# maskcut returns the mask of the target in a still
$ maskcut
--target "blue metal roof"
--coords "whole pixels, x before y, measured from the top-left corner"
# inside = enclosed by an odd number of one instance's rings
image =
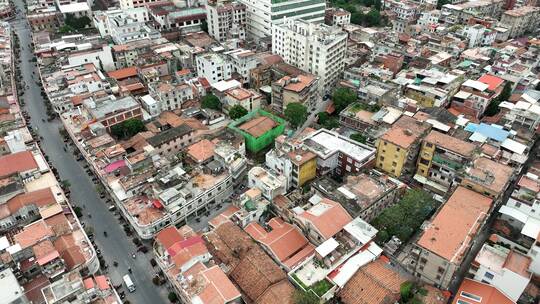
[[[503,129],[502,130],[502,126],[494,125],[490,125],[483,123],[479,124],[469,123],[465,128],[466,131],[479,133],[485,137],[500,142],[504,141],[508,136],[509,132]]]

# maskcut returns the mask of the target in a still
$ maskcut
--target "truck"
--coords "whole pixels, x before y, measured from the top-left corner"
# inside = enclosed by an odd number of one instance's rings
[[[132,281],[129,275],[127,273],[124,277],[123,275],[123,280],[129,292],[134,292],[135,290],[135,285]]]

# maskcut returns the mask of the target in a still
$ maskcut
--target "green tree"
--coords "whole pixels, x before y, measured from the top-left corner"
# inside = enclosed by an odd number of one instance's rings
[[[330,115],[326,112],[320,112],[316,115],[318,115],[318,123],[323,127],[327,129],[331,129],[339,127],[339,123],[336,118]]]
[[[358,142],[365,144],[366,142],[366,138],[363,134],[359,133],[355,133],[350,135],[350,139],[352,139]]]
[[[207,94],[209,95],[204,96],[201,103],[202,108],[206,108],[216,110],[221,110],[222,105],[218,97],[212,94]]]
[[[375,8],[372,8],[365,16],[365,21],[366,25],[371,27],[380,25],[381,23],[381,15],[379,11]]]
[[[83,29],[90,25],[91,25],[91,19],[87,16],[82,16],[78,18],[76,17],[72,14],[67,14],[64,23],[74,29],[79,30]]]
[[[535,87],[535,90],[540,91],[540,80]]]
[[[431,195],[424,191],[411,189],[406,192],[400,202],[386,209],[372,221],[372,225],[380,231],[377,235],[377,240],[382,243],[387,242],[392,236],[396,236],[404,243],[419,229],[424,220],[430,216],[439,204],[438,202],[433,199]]]
[[[175,294],[177,293],[171,292],[168,294],[168,298],[171,303],[176,303],[178,300],[178,296]]]
[[[140,120],[135,118],[131,118],[119,124],[117,124],[111,127],[111,134],[119,139],[126,139],[130,138],[140,132],[146,130],[144,123]]]
[[[229,111],[229,115],[231,119],[235,120],[240,118],[248,114],[248,112],[245,108],[240,105],[234,105]]]
[[[408,281],[403,283],[402,283],[400,287],[400,295],[401,299],[400,299],[402,303],[406,303],[410,300],[413,295],[413,286],[414,286],[413,282]]]
[[[484,112],[484,115],[490,117],[495,115],[499,113],[501,111],[500,110],[499,106],[502,101],[506,101],[511,97],[512,91],[512,84],[509,82],[507,82],[504,87],[499,96],[493,100],[491,102],[488,106]]]
[[[300,103],[289,103],[286,108],[284,112],[284,115],[288,122],[295,128],[299,127],[300,126],[306,121],[307,117],[307,108],[303,105]]]
[[[439,11],[442,7],[443,6],[447,4],[451,4],[452,2],[452,0],[438,0],[437,3],[437,8]]]
[[[293,296],[293,302],[296,304],[319,304],[320,302],[316,295],[311,292],[306,292],[299,290],[295,290]]]
[[[355,13],[351,13],[351,23],[359,25],[361,25],[363,24],[364,16],[362,13],[363,12],[353,12]]]
[[[64,25],[59,28],[58,32],[62,34],[70,33],[74,31],[73,27],[72,27],[68,25]]]
[[[336,112],[339,113],[343,110],[350,104],[357,101],[357,94],[352,90],[348,88],[339,88],[334,91],[332,98],[332,100],[334,104]]]

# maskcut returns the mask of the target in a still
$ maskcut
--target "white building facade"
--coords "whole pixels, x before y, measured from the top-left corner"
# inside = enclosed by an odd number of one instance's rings
[[[274,26],[274,33],[272,36],[272,52],[281,56],[285,62],[316,75],[320,77],[320,85],[322,90],[328,91],[333,87],[340,77],[345,67],[345,57],[347,49],[347,34],[341,28],[299,20],[288,19],[281,25]]]

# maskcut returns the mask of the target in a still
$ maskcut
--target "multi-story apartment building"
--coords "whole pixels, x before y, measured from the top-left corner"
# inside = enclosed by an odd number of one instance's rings
[[[261,104],[262,99],[262,95],[253,90],[249,89],[239,88],[233,88],[228,90],[224,94],[224,98],[222,98],[223,108],[224,112],[228,113],[229,110],[236,105],[240,105],[241,106],[250,112],[259,109]]]
[[[287,19],[280,25],[274,25],[272,37],[272,52],[279,55],[288,63],[294,65],[308,72],[320,77],[319,83],[320,89],[329,92],[338,80],[345,68],[345,56],[347,48],[347,33],[340,28],[315,23],[302,20]]]
[[[505,126],[512,129],[518,129],[527,130],[530,132],[535,132],[540,126],[540,95],[538,91],[528,90],[522,94],[521,98],[515,104],[509,103],[505,103],[505,106],[509,111],[505,113],[504,118]]]
[[[468,1],[457,3],[443,5],[441,9],[441,20],[450,24],[465,24],[472,17],[482,18],[489,17],[499,19],[504,10],[505,0],[481,0],[477,1]]]
[[[346,10],[342,8],[327,8],[325,11],[325,18],[324,20],[325,24],[332,26],[344,26],[350,24],[351,17],[351,13]]]
[[[458,187],[443,206],[426,227],[410,253],[415,261],[407,266],[421,280],[441,288],[447,288],[471,247],[475,238],[484,225],[493,206],[493,200],[463,187]]]
[[[425,69],[417,71],[413,83],[407,85],[405,89],[405,95],[410,98],[416,100],[418,106],[423,107],[444,106],[449,103],[450,99],[459,89],[462,79],[460,76],[442,72],[435,69]]]
[[[132,118],[137,119],[142,119],[142,109],[139,103],[132,97],[128,96],[118,99],[111,95],[100,98],[89,98],[83,101],[84,106],[95,121],[95,124],[100,124],[108,130],[113,126],[121,123],[124,121]]]
[[[159,112],[164,111],[172,111],[181,108],[184,103],[194,98],[193,91],[192,87],[186,83],[174,83],[162,82],[160,83],[155,83],[149,86],[149,90],[152,95],[155,96],[155,100],[159,102],[158,103]]]
[[[399,177],[399,176],[412,174],[414,171],[416,160],[419,152],[421,139],[427,134],[431,127],[429,124],[420,122],[413,118],[406,116],[399,118],[385,134],[377,140],[377,156],[375,166],[379,169],[393,176]]]
[[[375,159],[376,149],[371,146],[363,144],[334,132],[322,128],[306,136],[303,140],[303,145],[312,152],[317,155],[317,173],[321,175],[332,173],[339,175],[351,173],[358,173],[367,168],[373,167]]]
[[[323,22],[325,17],[326,1],[321,0],[278,1],[266,0],[263,1],[246,0],[240,0],[245,4],[247,8],[246,12],[247,16],[247,35],[255,38],[259,38],[273,36],[274,29],[274,25],[278,25],[283,23],[285,18],[298,20],[302,20],[314,22]]]
[[[204,53],[196,57],[196,67],[198,75],[207,79],[210,84],[229,79],[232,77],[233,67],[232,63],[227,59],[224,55],[216,53]]]
[[[246,38],[246,27],[247,19],[246,5],[237,1],[221,2],[223,1],[210,1],[206,7],[208,30],[209,35],[218,41],[223,42],[229,39],[240,39],[242,40]]]
[[[461,90],[453,96],[452,102],[451,106],[462,113],[475,118],[480,118],[490,103],[499,96],[502,91],[505,82],[503,79],[493,75],[485,74],[477,80],[473,80],[469,79],[461,85]]]
[[[497,203],[500,203],[499,199],[500,199],[510,184],[511,181],[514,176],[514,169],[509,166],[484,157],[479,157],[472,162],[468,167],[464,169],[461,185],[491,198]]]
[[[238,74],[241,78],[238,79],[241,83],[247,85],[250,81],[250,71],[258,66],[259,62],[258,57],[256,52],[239,48],[234,50],[228,51],[223,53],[224,57],[226,61],[230,62],[232,67],[232,71]]]
[[[185,34],[186,33],[196,32],[201,30],[201,26],[204,20],[206,20],[206,12],[204,7],[188,6],[190,7],[179,7],[172,3],[168,2],[160,5],[155,5],[149,6],[149,14],[151,19],[154,23],[155,29],[162,31],[170,31],[172,30],[179,31]]]
[[[249,170],[248,175],[248,184],[250,188],[255,188],[259,189],[262,193],[263,197],[271,201],[277,196],[285,194],[287,190],[287,181],[285,177],[281,175],[276,175],[269,171],[261,167],[255,166]]]
[[[154,39],[160,37],[160,33],[147,25],[145,23],[149,21],[149,15],[148,10],[144,7],[141,7],[124,10],[100,11],[93,15],[94,26],[99,30],[101,37],[106,37],[110,36],[113,40],[115,44],[120,45],[139,40],[146,39]]]
[[[312,75],[299,75],[295,77],[286,76],[272,83],[272,98],[271,105],[274,110],[280,113],[284,111],[289,103],[298,103],[302,104],[311,111],[316,109],[316,107],[321,99],[319,93],[318,78]]]
[[[499,23],[509,29],[508,37],[511,38],[522,36],[526,33],[537,29],[540,25],[540,8],[531,6],[524,6],[513,10],[509,10],[503,13]]]
[[[526,255],[516,250],[509,249],[499,244],[490,245],[486,243],[477,254],[469,270],[469,276],[476,280],[493,286],[502,292],[514,301],[517,302],[528,285],[531,280],[532,274],[528,269],[532,259]]]
[[[394,30],[401,33],[405,31],[408,25],[411,25],[415,23],[418,15],[419,7],[418,3],[411,1],[404,1],[388,0],[384,0],[384,9],[392,13],[390,17],[392,24]]]
[[[147,139],[148,144],[152,146],[156,150],[157,154],[162,155],[167,155],[171,153],[178,153],[186,147],[195,142],[195,139],[197,135],[196,130],[186,124],[181,124],[181,125],[174,127],[162,130],[158,133],[151,137]]]
[[[407,187],[404,183],[383,173],[376,170],[369,170],[368,172],[357,175],[350,175],[345,178],[343,184],[338,184],[334,181],[323,177],[311,183],[314,188],[325,196],[330,198],[340,203],[352,217],[356,218],[358,217],[368,222],[370,222],[384,210],[393,205],[401,198]]]
[[[417,169],[415,179],[421,182],[425,188],[443,196],[456,183],[461,182],[461,175],[458,173],[473,161],[476,146],[473,144],[452,136],[433,130],[423,140],[417,163]]]
[[[269,168],[286,178],[287,183],[286,187],[287,191],[290,187],[299,188],[309,181],[316,177],[317,162],[317,158],[315,154],[304,147],[302,147],[301,143],[296,144],[289,142],[285,136],[281,135],[275,140],[275,148],[266,153],[266,158],[265,165]]]

